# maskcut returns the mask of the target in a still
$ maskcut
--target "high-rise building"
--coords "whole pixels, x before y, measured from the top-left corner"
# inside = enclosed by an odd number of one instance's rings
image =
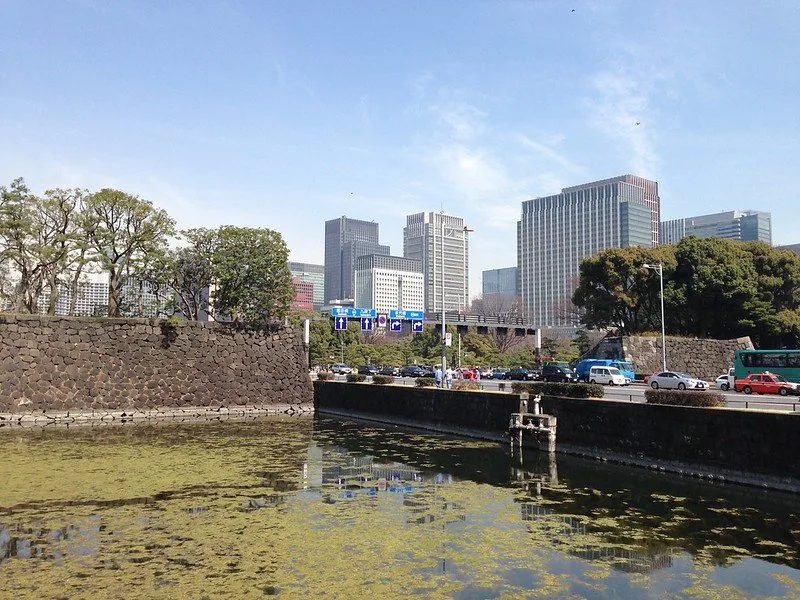
[[[393,310],[424,310],[424,278],[420,261],[402,257],[379,255],[369,255],[356,258],[355,273],[355,303],[357,307],[374,308],[382,312]]]
[[[736,210],[725,212],[671,220],[660,222],[660,244],[676,244],[684,237],[693,236],[702,238],[715,237],[745,241],[761,241],[771,244],[771,213],[749,210]]]
[[[517,267],[509,267],[498,269],[486,270],[482,272],[482,295],[485,297],[489,295],[499,295],[516,297],[519,296],[518,283],[518,271]]]
[[[325,302],[324,291],[325,273],[325,269],[324,265],[288,261],[288,267],[293,277],[297,277],[301,281],[313,284],[313,310],[320,310]]]
[[[652,246],[657,246],[660,242],[659,238],[660,226],[660,201],[657,182],[653,181],[637,176],[628,174],[604,180],[583,184],[562,189],[562,194],[567,194],[584,190],[587,190],[596,195],[601,190],[606,190],[608,185],[618,183],[622,183],[642,189],[641,190],[641,198],[644,203],[650,210],[650,216],[651,236]]]
[[[77,285],[72,316],[107,316],[109,300],[109,273],[100,269],[99,265],[90,264],[85,266]],[[71,283],[60,280],[57,284],[58,292],[56,304],[56,315],[69,315],[73,304]],[[49,285],[38,299],[37,306],[40,313],[47,313],[49,297]]]
[[[634,176],[624,176],[562,189],[562,193],[522,202],[521,220],[517,224],[517,249],[520,291],[527,319],[538,327],[575,327],[580,319],[573,309],[572,296],[577,285],[580,261],[604,249],[637,245],[652,246],[657,245],[659,208],[658,183]]]
[[[390,255],[389,246],[379,245],[379,227],[377,223],[342,217],[325,222],[325,261],[324,290],[325,304],[335,300],[353,299],[355,294],[353,277],[356,257],[372,254]]]
[[[404,257],[420,261],[425,280],[425,311],[441,311],[443,296],[445,309],[454,311],[464,309],[469,306],[469,262],[468,231],[463,218],[432,212],[407,215],[407,222],[404,231]]]
[[[296,276],[292,276],[292,282],[295,294],[291,306],[291,311],[310,311],[314,309],[313,296],[314,298],[314,284],[311,282],[302,280]]]

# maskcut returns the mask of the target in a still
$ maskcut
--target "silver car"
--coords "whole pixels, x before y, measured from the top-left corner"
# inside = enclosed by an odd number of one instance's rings
[[[707,382],[694,378],[689,374],[678,372],[666,371],[658,373],[652,375],[649,380],[649,384],[653,389],[657,389],[661,388],[665,389],[694,390],[705,390],[709,387]]]

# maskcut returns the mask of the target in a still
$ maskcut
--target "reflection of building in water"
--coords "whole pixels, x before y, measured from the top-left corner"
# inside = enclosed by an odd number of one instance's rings
[[[99,516],[94,515],[86,518],[84,522],[73,523],[59,528],[42,528],[25,526],[21,524],[0,526],[0,566],[5,560],[14,558],[27,559],[36,558],[48,560],[60,560],[66,556],[80,556],[97,555],[100,551],[100,537],[104,527]]]
[[[372,456],[351,454],[348,450],[336,447],[321,448],[314,446],[309,453],[309,457],[303,468],[303,489],[319,488],[323,493],[326,502],[351,499],[360,496],[376,496],[383,493],[393,493],[402,495],[402,504],[409,512],[407,523],[421,525],[435,523],[445,525],[466,520],[466,512],[461,504],[447,501],[438,490],[439,486],[454,483],[451,474],[424,471],[416,467],[398,462],[379,462]]]
[[[522,503],[520,507],[522,520],[536,523],[535,531],[552,537],[556,546],[568,546],[567,550],[569,554],[585,560],[593,560],[610,563],[616,569],[627,572],[644,573],[672,566],[672,555],[680,551],[669,549],[663,552],[656,553],[609,545],[602,540],[602,536],[589,531],[584,520],[578,517],[558,514],[550,508],[534,503]],[[568,544],[564,537],[581,536],[581,542],[577,545]],[[585,543],[596,539],[597,544]]]

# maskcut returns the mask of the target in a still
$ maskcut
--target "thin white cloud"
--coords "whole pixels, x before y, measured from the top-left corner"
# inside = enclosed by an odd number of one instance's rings
[[[438,104],[431,106],[429,110],[437,117],[439,124],[446,126],[453,137],[460,140],[467,140],[475,137],[482,133],[484,129],[483,119],[486,117],[486,113],[474,106],[466,102],[453,102],[445,104]]]
[[[602,71],[591,80],[596,96],[589,102],[591,123],[611,139],[622,142],[630,157],[630,167],[635,174],[652,178],[656,176],[661,162],[656,150],[653,137],[656,115],[652,112],[647,85],[640,79],[623,69]]]
[[[555,163],[561,167],[574,172],[582,172],[581,168],[566,157],[545,143],[538,142],[523,134],[518,134],[517,139],[522,145],[533,150],[550,161]]]

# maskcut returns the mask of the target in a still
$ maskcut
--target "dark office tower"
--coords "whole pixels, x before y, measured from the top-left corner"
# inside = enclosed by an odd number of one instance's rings
[[[355,299],[354,281],[355,259],[359,257],[372,254],[379,255],[390,255],[389,246],[379,245],[379,227],[377,223],[342,217],[325,222],[325,279],[324,284],[325,302],[329,303],[333,300]]]
[[[520,291],[527,317],[534,325],[545,328],[571,328],[578,325],[578,318],[573,309],[572,298],[579,276],[579,265],[582,260],[604,249],[639,245],[650,247],[657,245],[659,204],[657,183],[638,177],[627,175],[619,177],[563,189],[562,193],[522,202],[522,218],[517,224],[517,248]]]

